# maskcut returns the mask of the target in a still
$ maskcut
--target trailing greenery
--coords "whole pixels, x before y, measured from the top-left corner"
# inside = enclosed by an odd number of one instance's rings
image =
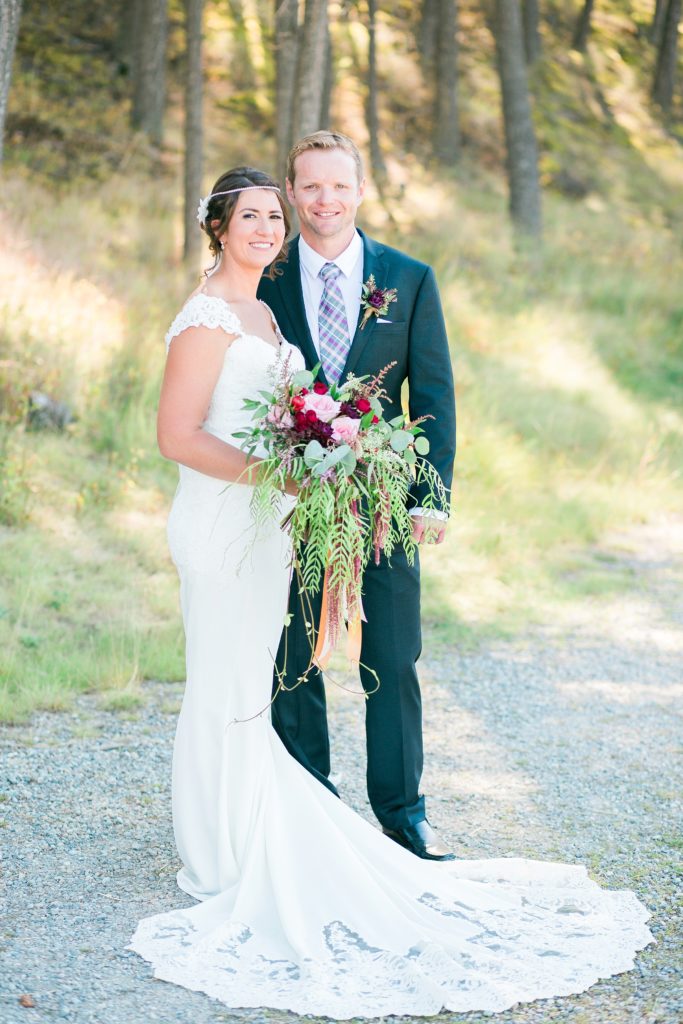
[[[359,623],[362,617],[362,574],[372,558],[378,563],[382,554],[390,560],[395,547],[401,543],[412,565],[416,548],[409,509],[410,488],[414,478],[428,487],[421,505],[448,513],[448,496],[436,471],[426,459],[430,447],[419,421],[410,422],[403,414],[389,421],[384,420],[382,400],[387,396],[381,384],[392,363],[370,378],[349,374],[342,384],[328,384],[315,380],[320,366],[292,373],[287,358],[274,365],[272,392],[261,391],[258,398],[245,397],[244,411],[251,413],[252,424],[233,434],[250,457],[257,453],[262,461],[244,472],[254,484],[252,509],[257,527],[278,511],[281,494],[291,480],[297,485],[297,500],[283,522],[290,535],[300,584],[309,597],[325,587],[325,629],[331,648],[337,643],[345,621]],[[379,302],[376,309],[387,312]]]

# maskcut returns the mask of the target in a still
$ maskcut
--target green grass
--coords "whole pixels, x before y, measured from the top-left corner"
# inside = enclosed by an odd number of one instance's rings
[[[424,550],[424,614],[430,645],[472,644],[490,636],[513,634],[571,601],[616,595],[632,586],[632,574],[600,553],[601,537],[612,527],[642,522],[680,507],[683,424],[679,408],[681,349],[676,265],[681,263],[674,240],[644,223],[632,231],[619,222],[620,208],[601,220],[591,210],[556,198],[546,202],[547,242],[542,262],[518,255],[507,231],[499,229],[504,203],[491,181],[468,187],[438,183],[424,171],[417,199],[399,229],[382,228],[382,207],[366,210],[367,226],[435,264],[441,284],[458,386],[459,434],[454,518],[444,547]],[[188,284],[182,269],[166,272],[162,248],[158,262],[147,260],[144,246],[121,252],[113,262],[91,250],[89,207],[111,235],[135,220],[135,202],[146,205],[145,182],[110,184],[107,211],[95,207],[98,194],[85,198],[66,247],[62,241],[73,207],[69,195],[24,229],[32,258],[13,267],[19,285],[0,314],[7,351],[20,358],[28,374],[45,373],[57,394],[75,403],[80,418],[65,436],[11,431],[13,451],[24,477],[22,516],[4,518],[0,556],[0,718],[15,721],[35,707],[62,709],[82,690],[101,690],[109,706],[131,711],[140,698],[139,679],[183,677],[182,644],[174,572],[165,549],[164,517],[176,482],[175,469],[158,458],[154,436],[154,410],[163,360],[162,334]],[[429,216],[430,188],[436,189],[447,215]],[[20,175],[9,178],[8,194],[32,188]],[[170,251],[171,235],[158,209],[159,236]],[[6,211],[14,238],[21,228]],[[41,288],[41,301],[32,303],[33,286]],[[6,249],[4,267],[11,274],[11,253]],[[633,253],[649,253],[635,266]]]
[[[110,707],[129,708],[140,698],[135,684],[143,678],[178,679],[183,677],[182,639],[178,613],[175,573],[164,550],[163,508],[166,498],[156,489],[128,479],[126,487],[109,484],[107,465],[99,465],[86,447],[73,439],[38,436],[31,439],[36,465],[34,483],[37,491],[30,521],[22,528],[2,528],[0,535],[0,705],[0,719],[16,721],[35,707],[57,710],[68,707],[75,693],[98,688],[107,691]],[[97,501],[82,495],[97,494]]]
[[[675,236],[641,221],[636,228],[622,222],[623,210],[617,203],[600,218],[588,207],[549,196],[546,200],[547,239],[542,259],[530,260],[517,254],[505,228],[494,231],[496,198],[492,187],[472,203],[472,185],[462,198],[448,204],[439,192],[439,226],[426,213],[419,234],[403,223],[400,233],[417,242],[412,251],[435,263],[444,298],[458,389],[459,433],[455,499],[458,512],[443,550],[425,552],[425,618],[433,627],[432,639],[448,640],[515,631],[526,623],[550,615],[556,603],[618,593],[632,586],[632,573],[605,565],[598,548],[605,532],[618,525],[636,524],[680,509],[683,460],[683,339],[678,325],[683,305],[677,282],[683,266]]]
[[[469,148],[451,175],[430,167],[418,143],[426,113],[413,58],[402,44],[387,55],[384,125],[391,182],[382,203],[371,193],[361,209],[363,227],[435,266],[444,302],[457,382],[459,426],[454,518],[444,547],[423,550],[424,615],[429,645],[469,645],[491,636],[513,634],[585,598],[607,600],[632,587],[632,572],[603,551],[603,538],[611,530],[681,510],[683,454],[683,321],[680,183],[683,161],[680,143],[660,125],[646,95],[651,52],[644,38],[624,29],[618,3],[606,2],[595,19],[593,41],[585,58],[566,51],[566,26],[544,27],[544,57],[534,73],[544,197],[545,243],[542,254],[517,249],[508,225],[491,39],[470,11],[462,61],[462,108]],[[43,76],[55,86],[44,103],[37,75],[21,69],[60,13],[50,7],[23,40],[9,110],[46,116],[8,147],[0,204],[0,445],[0,720],[17,721],[35,708],[66,708],[75,693],[97,689],[106,705],[134,712],[144,678],[179,679],[184,674],[176,578],[165,548],[164,522],[177,474],[155,451],[154,412],[163,362],[163,332],[198,277],[179,262],[179,109],[169,110],[167,148],[160,161],[127,135],[125,96],[113,97],[100,57],[77,57],[66,77],[57,50],[40,59]],[[207,175],[246,160],[265,167],[272,163],[271,142],[239,112],[249,83],[236,96],[211,33],[207,101],[231,121],[228,133],[209,117]],[[74,405],[79,420],[63,435],[25,434],[21,422],[24,393],[36,386]],[[335,123],[358,135],[357,28],[339,27],[340,62]],[[65,117],[66,100],[89,60],[95,61],[90,94]],[[582,199],[564,198],[557,189],[568,170],[588,188]],[[106,145],[83,133],[87,115]],[[59,140],[46,131],[48,121],[62,132]]]

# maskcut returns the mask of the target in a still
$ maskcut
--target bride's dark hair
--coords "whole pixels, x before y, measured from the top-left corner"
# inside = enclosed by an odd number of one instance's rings
[[[228,192],[233,189],[243,189],[251,187],[269,187],[273,189],[282,210],[285,228],[285,240],[290,231],[291,223],[286,203],[279,189],[278,183],[265,172],[249,167],[238,167],[225,172],[213,185],[204,222],[201,226],[208,236],[210,250],[214,257],[214,265],[204,273],[209,274],[217,266],[221,251],[219,238],[226,230],[230,222],[242,191],[238,191],[225,195],[215,195],[215,193]],[[272,279],[282,272],[277,265],[287,259],[288,246],[286,240],[270,266],[268,276]],[[218,221],[215,226],[211,223]]]

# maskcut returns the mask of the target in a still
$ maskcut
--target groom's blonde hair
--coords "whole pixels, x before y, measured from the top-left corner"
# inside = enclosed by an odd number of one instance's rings
[[[349,154],[354,159],[359,185],[363,178],[363,167],[361,155],[356,145],[351,138],[341,133],[327,130],[321,130],[304,137],[295,144],[288,155],[287,166],[287,177],[290,183],[294,184],[296,171],[295,164],[297,158],[305,152],[313,150],[341,150]]]

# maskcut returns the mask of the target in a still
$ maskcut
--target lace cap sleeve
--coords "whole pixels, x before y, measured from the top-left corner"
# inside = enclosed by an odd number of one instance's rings
[[[220,328],[230,335],[243,335],[243,329],[239,319],[225,300],[220,297],[197,293],[188,300],[173,321],[165,337],[166,349],[174,338],[187,328],[201,326],[212,328]]]

